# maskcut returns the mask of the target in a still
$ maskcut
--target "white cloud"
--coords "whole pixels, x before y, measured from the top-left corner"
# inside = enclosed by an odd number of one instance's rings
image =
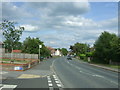
[[[12,20],[16,20],[19,24],[20,22],[21,26],[25,27],[25,31],[29,31],[28,32],[24,32],[24,35],[21,37],[25,38],[25,35],[35,37],[35,36],[40,37],[41,40],[45,42],[46,45],[55,47],[67,47],[77,42],[85,42],[89,44],[93,44],[97,37],[104,31],[108,31],[113,33],[117,33],[117,18],[110,19],[99,22],[100,21],[97,22],[89,18],[85,18],[84,16],[81,16],[86,13],[90,10],[90,5],[88,2],[80,3],[69,3],[71,2],[66,3],[54,2],[55,3],[50,2],[44,3],[46,2],[39,3],[41,2],[33,3],[25,2],[27,3],[24,3],[20,6],[15,5],[12,3],[3,3],[3,8],[2,6],[3,14],[3,18],[9,19]],[[33,33],[33,31],[38,31],[37,33]],[[43,32],[44,30],[44,34]]]
[[[20,26],[25,28],[25,31],[34,31],[38,30],[38,26],[28,25],[22,25]]]

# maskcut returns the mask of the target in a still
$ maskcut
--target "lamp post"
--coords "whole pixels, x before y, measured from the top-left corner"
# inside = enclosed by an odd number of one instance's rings
[[[39,45],[39,60],[40,58],[40,50],[42,47],[42,45]]]

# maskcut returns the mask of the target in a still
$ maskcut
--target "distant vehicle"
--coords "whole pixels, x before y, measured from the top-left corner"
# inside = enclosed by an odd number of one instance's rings
[[[41,56],[40,59],[40,61],[43,61],[44,57]]]
[[[72,60],[72,57],[71,56],[67,56],[68,61],[69,60]]]

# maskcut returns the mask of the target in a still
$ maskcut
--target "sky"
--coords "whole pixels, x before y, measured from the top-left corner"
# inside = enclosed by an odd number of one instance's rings
[[[118,34],[118,3],[116,2],[2,2],[2,19],[8,19],[8,20],[17,22],[19,24],[16,26],[21,26],[25,27],[25,30],[22,35],[20,41],[24,41],[26,37],[30,36],[31,37],[36,37],[40,38],[41,42],[42,40],[46,46],[49,46],[55,48],[65,48],[69,49],[70,45],[74,45],[76,42],[90,44],[90,46],[94,46],[93,45],[101,33],[105,31],[112,33]],[[0,34],[2,33],[1,31]]]

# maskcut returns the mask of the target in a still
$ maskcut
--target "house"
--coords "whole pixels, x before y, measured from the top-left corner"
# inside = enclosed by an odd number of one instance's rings
[[[56,56],[62,56],[61,51],[57,49],[54,54]]]
[[[5,48],[3,48],[4,45],[1,41],[0,44],[0,53],[5,53]]]
[[[51,52],[51,56],[61,56],[62,55],[60,51],[60,50],[52,48],[53,47],[47,47],[50,51]]]
[[[49,46],[45,47],[50,50],[51,54],[52,57],[55,52],[55,49],[51,47],[47,47]]]

